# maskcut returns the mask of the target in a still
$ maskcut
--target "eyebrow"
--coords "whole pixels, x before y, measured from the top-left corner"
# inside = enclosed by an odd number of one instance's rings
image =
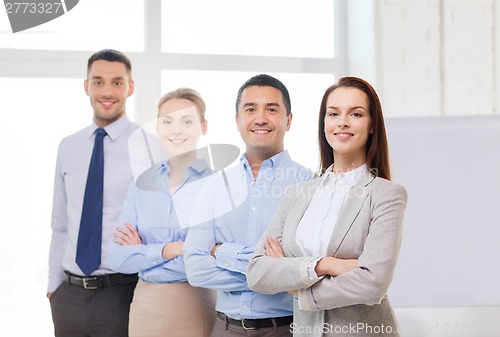
[[[280,104],[275,102],[270,102],[272,103],[266,103],[265,106],[273,106],[280,107]],[[245,103],[244,102],[243,107],[250,106],[254,106],[259,104],[255,103],[249,102],[251,103]]]
[[[95,75],[90,79],[103,79],[103,76]],[[124,80],[124,77],[120,76],[112,78],[112,80]]]
[[[361,106],[356,106],[348,108],[349,111],[358,109],[362,109],[366,111],[365,107]],[[340,109],[334,106],[327,106],[327,109],[331,109],[338,110]]]
[[[193,115],[185,115],[181,116],[181,118],[195,118],[195,116]],[[172,119],[173,117],[168,114],[165,116],[160,116],[158,117],[168,118]]]

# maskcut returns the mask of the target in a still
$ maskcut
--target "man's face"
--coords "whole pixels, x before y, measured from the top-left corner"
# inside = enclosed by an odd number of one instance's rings
[[[90,97],[90,102],[94,112],[94,120],[98,126],[103,127],[115,121],[124,115],[126,102],[127,97],[131,96],[134,90],[134,82],[131,80],[124,64],[120,62],[111,62],[103,60],[97,60],[91,65],[87,79],[84,83],[84,87],[86,94]]]
[[[249,86],[242,92],[240,102],[238,108],[238,113],[236,117],[237,127],[246,146],[247,155],[263,158],[269,158],[284,150],[284,138],[285,132],[289,130],[291,124],[292,114],[287,116],[282,94],[278,89],[268,86]]]

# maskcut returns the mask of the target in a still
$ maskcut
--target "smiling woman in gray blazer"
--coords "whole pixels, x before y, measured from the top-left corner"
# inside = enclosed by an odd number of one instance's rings
[[[353,77],[344,77],[326,90],[321,103],[319,117],[319,133],[320,161],[319,175],[316,179],[290,187],[285,191],[281,204],[257,246],[255,253],[247,268],[247,281],[252,290],[270,294],[287,291],[295,294],[294,311],[294,321],[290,328],[295,336],[398,336],[398,325],[386,294],[392,280],[401,243],[403,218],[408,196],[404,187],[390,181],[390,171],[387,140],[380,101],[373,87],[364,80]]]

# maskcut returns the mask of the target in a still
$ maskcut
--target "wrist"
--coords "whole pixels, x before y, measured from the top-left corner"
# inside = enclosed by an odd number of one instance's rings
[[[332,271],[329,269],[332,267],[331,264],[335,258],[331,257],[323,257],[323,258],[319,260],[317,264],[316,263],[315,271],[318,277],[321,277],[327,275],[332,275]]]
[[[218,244],[215,244],[212,250],[211,254],[214,258],[218,258],[217,257],[218,250],[222,244],[220,243],[216,243]]]

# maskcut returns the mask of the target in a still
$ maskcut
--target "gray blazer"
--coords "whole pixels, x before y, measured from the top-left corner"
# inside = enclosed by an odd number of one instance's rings
[[[248,265],[246,273],[248,285],[252,290],[269,294],[291,290],[299,290],[294,302],[294,322],[291,328],[295,336],[398,336],[396,320],[386,294],[393,277],[402,238],[402,227],[407,198],[407,194],[404,187],[384,179],[367,175],[351,188],[340,212],[326,255],[346,259],[358,259],[358,267],[352,271],[336,277],[327,276],[318,281],[308,278],[308,266],[316,257],[305,257],[296,243],[296,229],[320,182],[320,178],[291,186],[286,190],[281,203],[255,249],[255,253]],[[264,242],[269,235],[280,240],[286,257],[277,259],[265,256]]]

